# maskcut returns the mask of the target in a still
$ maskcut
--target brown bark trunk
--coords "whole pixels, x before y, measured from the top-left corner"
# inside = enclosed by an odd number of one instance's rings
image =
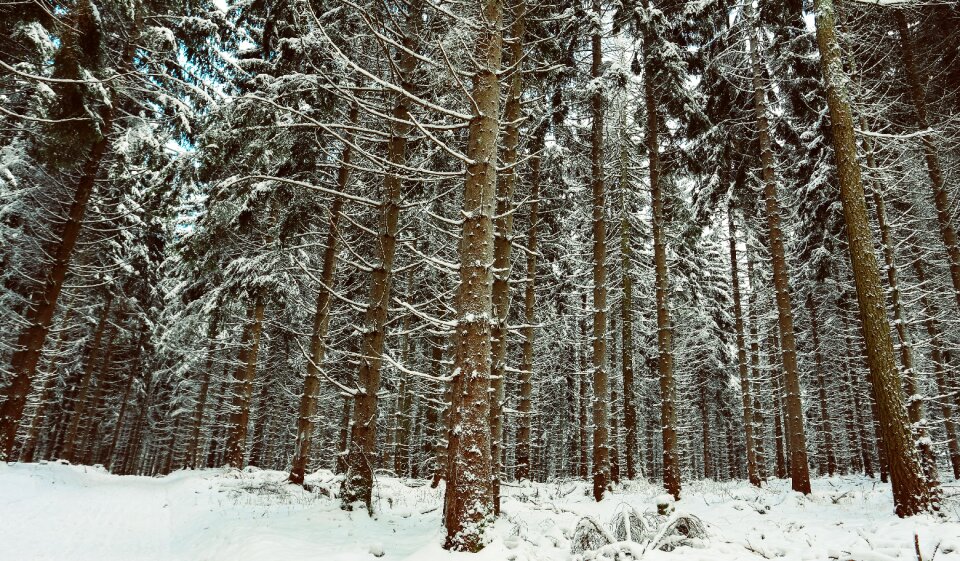
[[[817,376],[818,398],[820,409],[820,428],[824,444],[826,459],[826,472],[832,477],[837,469],[837,465],[834,447],[832,427],[827,398],[826,381],[819,336],[818,321],[812,295],[808,295],[806,301],[807,310],[809,315],[815,367]]]
[[[495,513],[500,513],[500,480],[502,476],[504,383],[506,372],[507,324],[510,302],[510,288],[509,284],[514,216],[514,192],[516,181],[516,166],[522,116],[521,101],[523,93],[522,72],[526,8],[522,0],[512,6],[513,15],[507,60],[509,65],[514,65],[507,87],[507,95],[503,111],[504,131],[502,140],[503,148],[502,160],[503,172],[498,174],[494,240],[494,276],[492,294],[494,317],[491,336],[492,368],[491,373],[491,455],[493,476],[492,485]]]
[[[304,481],[306,468],[309,463],[314,429],[314,418],[317,408],[317,394],[320,385],[319,370],[324,360],[332,297],[330,291],[333,285],[337,261],[337,249],[339,237],[339,223],[343,202],[342,197],[336,196],[332,202],[328,222],[328,230],[321,274],[322,285],[318,289],[310,346],[310,353],[300,404],[295,445],[289,481],[295,484],[302,485]],[[337,185],[338,191],[345,192],[349,179],[351,158],[352,160],[351,134],[347,133],[346,141],[341,154],[341,164],[338,172]],[[358,109],[355,105],[351,107],[349,118],[351,123],[357,120]]]
[[[750,370],[754,389],[760,388],[761,378],[759,328],[759,319],[757,295],[755,281],[753,259],[748,242],[746,246],[747,274],[750,291],[748,296],[749,312],[749,318],[750,356],[751,366]],[[759,406],[759,397],[754,398],[754,429],[757,434],[755,441],[756,448],[755,452],[760,480],[765,481],[767,477],[767,468],[764,453],[764,447],[765,421],[763,413],[763,408]]]
[[[194,470],[197,466],[196,459],[200,441],[200,436],[209,387],[212,376],[214,353],[214,346],[217,335],[219,320],[219,314],[215,312],[210,322],[207,338],[208,339],[206,360],[204,365],[203,378],[199,389],[196,408],[194,414],[191,439],[189,444],[186,465]]]
[[[620,241],[621,257],[621,288],[622,292],[621,311],[621,364],[623,391],[623,409],[624,459],[627,480],[634,480],[637,476],[637,465],[636,454],[638,450],[637,415],[635,399],[633,323],[633,255],[631,239],[632,227],[629,217],[630,213],[629,140],[624,116],[621,120],[620,159],[621,231]]]
[[[531,145],[532,158],[530,163],[531,173],[530,210],[526,257],[526,277],[525,281],[523,342],[522,351],[520,400],[518,406],[518,424],[515,453],[516,479],[530,479],[532,392],[532,377],[534,366],[535,311],[538,240],[537,233],[539,213],[540,179],[541,159],[539,153],[543,146],[543,133],[538,131]]]
[[[772,149],[767,113],[766,100],[767,92],[763,80],[756,31],[754,27],[752,3],[747,2],[744,8],[750,23],[749,39],[754,95],[754,106],[760,144],[765,206],[772,264],[774,285],[777,308],[786,395],[787,423],[791,427],[788,435],[791,454],[790,465],[793,490],[807,494],[811,491],[803,418],[792,308],[789,283],[789,274],[785,252]]]
[[[401,167],[406,163],[407,137],[412,127],[406,124],[411,119],[410,102],[407,97],[398,94],[392,115],[396,120],[391,126],[391,134],[387,147],[387,159],[390,165],[384,175],[376,260],[371,274],[370,293],[363,319],[364,330],[360,349],[359,390],[354,397],[351,441],[346,460],[347,470],[341,489],[341,501],[345,508],[357,501],[362,501],[372,515],[373,468],[378,404],[386,321],[390,298],[402,188]],[[416,52],[422,7],[421,1],[417,0],[410,5],[402,40],[405,49],[400,52],[397,66],[402,89],[412,91],[414,87],[410,81],[417,64]]]
[[[70,462],[74,462],[80,426],[85,414],[88,395],[96,368],[96,364],[99,356],[102,338],[106,330],[110,312],[112,307],[113,296],[108,294],[102,309],[90,348],[80,383],[79,391],[64,442],[64,447],[62,453],[62,458]],[[110,325],[108,339],[112,341],[113,327]]]
[[[142,356],[143,346],[146,340],[146,335],[142,332],[140,338],[137,342],[136,347],[133,351],[134,355],[133,366],[128,374],[121,400],[120,408],[114,428],[112,438],[106,456],[106,468],[111,469],[114,463],[114,456],[121,434],[125,420],[129,402],[130,396],[133,390],[135,379],[140,372]]]
[[[645,38],[644,96],[647,118],[646,143],[649,159],[649,175],[651,194],[653,239],[654,247],[658,342],[658,366],[661,395],[661,425],[663,445],[663,481],[665,489],[679,501],[681,491],[680,462],[677,439],[676,386],[673,369],[672,338],[669,303],[669,284],[667,264],[664,207],[664,197],[660,180],[659,127],[658,106],[653,79],[654,68],[650,56],[653,38],[648,34]]]
[[[244,326],[240,354],[240,365],[234,374],[233,395],[229,426],[228,440],[226,446],[226,462],[232,467],[241,469],[244,465],[251,401],[256,373],[265,306],[264,295],[258,291],[253,306],[249,307],[247,324]]]
[[[738,265],[736,225],[734,220],[732,202],[728,207],[728,224],[729,246],[731,268],[732,290],[737,348],[738,367],[741,389],[748,477],[751,484],[760,487],[761,481],[758,469],[755,448],[753,430],[754,431],[751,389],[751,382],[748,370],[743,316],[738,269]],[[729,185],[728,178],[724,177],[724,184]],[[725,162],[724,171],[726,176],[727,165]]]
[[[607,321],[606,250],[606,224],[605,213],[606,197],[603,170],[604,163],[603,141],[603,99],[601,90],[598,86],[591,96],[591,154],[592,220],[593,255],[593,319],[592,342],[593,393],[592,410],[593,434],[593,462],[592,469],[594,499],[600,501],[609,484],[608,413],[607,402],[608,390],[606,325]],[[591,32],[591,77],[598,81],[602,75],[602,53],[600,21],[602,16],[601,1],[594,0],[593,7],[595,24]]]
[[[415,389],[411,387],[413,379],[409,373],[403,373],[398,394],[398,405],[395,417],[394,450],[394,470],[397,477],[408,477],[410,470],[410,443]],[[407,312],[402,323],[401,364],[408,364],[411,344],[410,337],[412,314]],[[413,268],[409,268],[407,272],[405,298],[409,301],[413,299]]]
[[[943,340],[940,328],[936,319],[937,312],[925,291],[921,291],[920,299],[923,310],[925,327],[930,338],[930,351],[939,395],[944,396],[940,398],[941,413],[947,437],[948,451],[954,478],[960,480],[960,445],[957,434],[957,425],[953,418],[953,407],[947,396],[952,392],[947,383]],[[913,263],[914,270],[919,284],[923,286],[927,280],[926,271],[918,258]]]
[[[960,248],[952,221],[950,200],[945,187],[945,180],[937,148],[931,133],[921,135],[921,142],[931,184],[932,193],[942,240],[946,250],[954,293],[955,302],[960,310]],[[902,48],[902,54],[907,83],[917,122],[918,131],[930,131],[925,98],[926,93],[916,65],[913,42],[904,11],[897,9],[895,15]]]
[[[826,86],[841,195],[848,238],[848,246],[860,310],[861,324],[874,396],[893,488],[894,502],[898,516],[909,516],[935,506],[936,494],[931,493],[933,483],[925,479],[906,416],[903,391],[895,363],[892,339],[884,305],[884,297],[874,250],[873,237],[869,225],[860,173],[852,116],[835,28],[835,14],[832,0],[815,0],[816,29],[822,69]],[[956,284],[960,288],[960,269]]]
[[[107,151],[113,119],[111,110],[102,112],[101,137],[93,146],[90,154],[82,169],[67,217],[59,238],[49,252],[54,260],[46,275],[42,289],[34,293],[25,320],[27,326],[20,334],[17,340],[11,363],[12,380],[5,390],[5,398],[0,409],[0,459],[11,458],[17,430],[42,351],[49,331],[74,249],[80,233],[87,205],[94,188],[101,163]]]
[[[472,161],[467,167],[464,187],[463,220],[460,247],[460,282],[456,297],[457,324],[455,338],[453,400],[451,410],[457,435],[449,449],[447,485],[445,496],[444,522],[447,533],[445,548],[460,551],[477,551],[484,548],[484,528],[492,523],[493,507],[490,444],[490,397],[491,337],[494,230],[493,220],[497,179],[497,141],[499,130],[499,109],[502,38],[502,0],[485,0],[476,7],[479,15],[474,58],[476,62],[471,95],[474,101],[473,115],[469,125],[466,156]]]

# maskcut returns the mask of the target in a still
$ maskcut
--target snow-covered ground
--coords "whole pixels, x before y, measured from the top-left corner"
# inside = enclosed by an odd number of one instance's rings
[[[442,551],[443,532],[440,525],[442,489],[431,489],[420,481],[379,478],[376,517],[371,519],[363,512],[345,512],[321,489],[337,489],[333,474],[321,471],[307,478],[316,487],[313,493],[285,484],[285,472],[224,470],[182,471],[163,478],[113,476],[98,468],[52,464],[0,464],[0,560],[129,561],[283,560],[308,561],[416,560],[537,561],[573,559],[570,542],[580,518],[591,515],[605,526],[628,505],[640,512],[653,510],[661,487],[641,482],[622,487],[599,504],[592,501],[586,483],[568,482],[504,487],[503,514],[490,533],[492,543],[478,555]],[[699,548],[681,547],[671,552],[651,550],[642,554],[648,560],[714,561],[767,559],[884,561],[889,559],[918,560],[914,540],[917,535],[923,561],[960,561],[960,486],[948,483],[942,517],[923,516],[900,520],[893,513],[889,486],[859,476],[815,480],[813,495],[806,497],[790,492],[787,481],[774,481],[762,491],[743,483],[688,482],[677,510],[701,518],[710,536]],[[639,555],[643,544],[631,548]]]

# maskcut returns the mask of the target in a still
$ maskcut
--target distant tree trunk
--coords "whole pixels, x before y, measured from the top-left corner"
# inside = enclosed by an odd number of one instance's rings
[[[351,408],[353,398],[349,396],[344,396],[340,424],[340,430],[338,442],[338,451],[335,466],[335,473],[340,474],[346,473],[347,468],[346,459],[347,458],[350,432]]]
[[[737,250],[736,246],[737,242],[736,227],[731,203],[727,210],[730,260],[731,266],[732,290],[737,348],[738,366],[742,398],[746,455],[749,482],[758,488],[761,484],[756,457],[753,430],[753,417],[750,375],[748,369],[743,316],[738,269],[739,270]],[[725,162],[724,171],[728,168]],[[725,180],[725,185],[730,184]]]
[[[924,322],[930,341],[930,350],[938,391],[941,396],[945,396],[952,392],[947,383],[946,374],[946,363],[943,350],[944,346],[942,334],[936,318],[936,311],[928,296],[926,291],[921,290],[920,300],[924,316]],[[953,473],[955,479],[960,479],[960,442],[958,442],[957,425],[953,418],[953,406],[947,398],[940,397],[941,414],[946,431],[949,456]],[[918,282],[922,287],[926,282],[927,276],[924,267],[919,259],[914,259],[913,266]]]
[[[648,32],[644,39],[644,95],[647,120],[646,142],[649,160],[649,175],[651,195],[655,271],[658,341],[658,366],[661,395],[661,424],[663,444],[663,481],[666,491],[679,501],[681,488],[680,462],[677,439],[676,384],[673,370],[672,333],[669,304],[669,284],[667,264],[664,206],[664,196],[660,182],[660,167],[658,102],[653,81],[654,65],[651,59],[653,37]]]
[[[862,186],[852,116],[834,23],[835,14],[832,0],[815,0],[816,30],[831,119],[834,147],[854,281],[860,307],[861,324],[874,396],[893,488],[894,502],[898,516],[909,516],[928,509],[936,502],[935,483],[926,481],[906,416],[903,391],[894,358],[893,344],[886,315],[885,305]],[[956,285],[960,288],[960,269]]]
[[[51,401],[53,391],[56,387],[58,380],[55,358],[59,355],[66,340],[65,334],[61,331],[58,337],[57,345],[49,360],[49,373],[42,387],[26,438],[19,454],[19,461],[25,463],[33,463],[36,453],[42,425],[46,422],[47,411]],[[73,308],[68,308],[62,320],[62,325],[67,326],[73,312]]]
[[[708,479],[717,474],[713,468],[714,462],[712,447],[713,445],[713,437],[711,433],[710,416],[711,411],[708,396],[708,386],[705,376],[706,372],[702,372],[700,382],[700,401],[699,406],[701,417],[703,468],[702,475],[704,479]]]
[[[410,470],[410,446],[415,388],[412,388],[413,378],[409,373],[402,373],[398,396],[398,405],[395,417],[394,448],[394,471],[397,477],[408,477]],[[405,365],[409,362],[411,345],[410,332],[411,328],[412,314],[407,312],[404,316],[401,328],[402,335],[400,363]],[[408,301],[412,299],[414,291],[413,282],[413,268],[408,268],[407,272],[405,297]]]
[[[773,278],[777,308],[786,395],[787,424],[791,427],[788,434],[791,456],[790,465],[793,490],[806,494],[811,492],[799,378],[789,281],[789,274],[784,244],[773,157],[772,142],[770,137],[766,103],[767,91],[764,83],[756,31],[753,19],[753,5],[749,2],[744,5],[750,27],[749,34],[749,43],[752,71],[752,83],[754,91],[754,106],[760,144],[765,206],[773,271]]]
[[[946,188],[944,176],[933,134],[922,134],[921,142],[931,184],[933,198],[942,240],[946,250],[954,293],[955,302],[960,310],[960,248],[952,221],[952,208]],[[902,50],[902,54],[907,83],[917,122],[918,131],[930,131],[925,99],[926,93],[917,68],[911,34],[904,11],[896,8],[895,14]]]
[[[427,403],[427,422],[428,435],[426,446],[427,457],[431,459],[428,472],[436,487],[443,475],[443,469],[445,465],[445,429],[446,391],[444,387],[448,384],[437,380],[442,376],[443,368],[442,361],[443,357],[444,339],[438,335],[434,335],[431,341],[431,356],[430,360],[432,380],[428,382],[429,391],[426,399],[421,401]]]
[[[518,406],[518,427],[516,437],[515,461],[516,467],[516,480],[530,479],[532,392],[532,376],[534,368],[534,357],[536,285],[538,244],[537,231],[539,220],[539,203],[541,174],[541,158],[539,154],[544,142],[544,130],[536,131],[531,147],[532,156],[530,164],[530,197],[529,224],[527,238],[525,291],[524,296],[524,310],[523,345],[522,349],[520,398]]]
[[[809,315],[812,341],[818,388],[818,398],[820,409],[821,432],[824,443],[826,458],[826,471],[832,477],[838,468],[834,449],[833,435],[829,410],[825,375],[822,354],[819,337],[818,322],[816,311],[812,295],[808,294],[806,301],[807,310]]]
[[[239,360],[239,366],[235,372],[233,382],[233,394],[226,451],[226,461],[231,467],[242,468],[244,464],[251,403],[260,347],[260,341],[264,316],[265,302],[262,290],[258,290],[253,304],[248,310],[248,318],[243,330]]]
[[[603,94],[598,85],[591,94],[590,106],[591,126],[590,146],[592,201],[593,273],[593,319],[592,342],[593,393],[592,410],[593,436],[593,462],[592,469],[594,499],[600,501],[608,487],[609,479],[608,416],[607,400],[608,392],[608,377],[606,369],[607,353],[607,343],[606,326],[607,322],[606,249],[606,220],[605,216],[606,198],[603,167],[605,163],[603,148],[604,137],[603,106]],[[602,31],[600,24],[602,9],[600,0],[593,0],[594,24],[591,30],[591,77],[597,82],[602,76]]]
[[[104,334],[109,328],[108,340],[112,340],[113,329],[112,324],[108,329],[107,325],[112,306],[113,296],[108,294],[101,311],[87,358],[80,384],[79,391],[64,442],[64,448],[62,452],[62,458],[71,462],[75,461],[81,421],[85,417],[89,391],[92,384],[97,362],[101,348],[101,342]]]
[[[186,465],[192,469],[197,468],[197,456],[200,440],[200,435],[212,373],[215,349],[214,347],[219,324],[219,314],[215,311],[210,320],[207,338],[207,355],[204,366],[203,377],[198,393],[197,402],[193,420],[191,438],[187,455]]]
[[[775,444],[776,450],[776,477],[782,479],[786,477],[788,469],[785,451],[785,437],[783,413],[784,409],[782,398],[783,394],[781,380],[780,367],[775,358],[775,351],[776,347],[773,341],[774,337],[771,332],[767,340],[767,345],[772,395],[773,399]]]
[[[586,352],[581,349],[579,353],[578,398],[578,415],[579,465],[579,470],[578,474],[581,479],[586,480],[589,472],[588,455],[589,444],[588,435],[587,405],[588,399],[588,377],[589,371],[587,367]],[[587,336],[585,321],[581,319],[579,332],[581,340],[585,340]],[[586,311],[586,297],[584,293],[583,311]]]
[[[636,454],[638,450],[637,427],[637,414],[635,401],[633,322],[633,254],[631,241],[630,202],[629,194],[630,190],[628,140],[625,122],[621,122],[620,157],[620,174],[621,234],[620,238],[621,260],[621,287],[622,291],[621,310],[621,361],[623,392],[623,410],[624,454],[626,477],[630,481],[637,477],[637,467]]]
[[[106,467],[111,470],[114,463],[114,456],[126,418],[126,413],[129,405],[130,395],[133,391],[134,386],[137,376],[140,372],[142,363],[143,347],[146,341],[146,333],[144,329],[141,334],[133,351],[134,356],[133,361],[133,365],[127,375],[127,379],[121,399],[120,408],[109,447],[107,453]]]
[[[749,243],[746,243],[747,276],[750,290],[748,297],[749,313],[750,361],[751,365],[750,370],[754,389],[759,393],[761,378],[759,327],[759,318],[753,259]],[[767,468],[764,453],[765,420],[763,414],[763,408],[759,406],[759,396],[754,399],[754,429],[759,433],[755,441],[756,448],[755,452],[758,468],[758,474],[762,482],[767,479]]]
[[[113,121],[111,110],[101,111],[100,139],[95,142],[82,169],[74,191],[74,197],[59,237],[47,251],[53,258],[53,263],[46,272],[42,289],[33,293],[25,319],[26,326],[20,334],[15,345],[10,367],[11,381],[5,389],[5,394],[0,411],[0,460],[11,459],[17,431],[26,401],[56,309],[59,297],[80,232],[87,205],[94,188],[102,160],[107,152]]]
[[[456,297],[457,324],[455,337],[453,398],[451,410],[458,436],[450,443],[444,517],[447,534],[445,547],[452,550],[477,552],[484,547],[484,528],[492,522],[493,508],[489,421],[490,407],[489,393],[491,358],[492,274],[494,242],[493,220],[497,179],[497,156],[502,38],[501,33],[503,0],[483,0],[476,8],[479,13],[475,38],[475,68],[472,91],[474,110],[469,126],[466,156],[472,161],[467,167],[464,189],[463,221],[460,246],[460,282]]]
[[[507,324],[511,299],[509,281],[512,264],[511,258],[514,216],[514,195],[521,123],[523,116],[521,105],[523,93],[522,68],[523,64],[526,6],[521,0],[512,6],[513,16],[507,53],[508,65],[515,65],[510,74],[503,111],[504,131],[503,138],[502,173],[498,174],[496,211],[494,223],[494,276],[492,294],[494,317],[491,336],[492,354],[491,389],[491,468],[493,472],[492,489],[495,513],[500,514],[500,480],[502,476],[504,383],[506,374]]]

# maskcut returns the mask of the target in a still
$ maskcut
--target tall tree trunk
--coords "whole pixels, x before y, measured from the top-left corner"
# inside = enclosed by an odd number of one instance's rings
[[[142,332],[134,350],[133,365],[127,375],[127,379],[121,399],[120,407],[117,418],[112,437],[106,456],[106,467],[111,470],[114,463],[114,456],[121,434],[129,404],[130,396],[133,390],[136,378],[140,372],[142,361],[143,349],[147,335],[144,329]]]
[[[605,215],[606,197],[604,181],[603,122],[603,93],[597,86],[592,93],[590,101],[591,129],[591,155],[593,266],[593,319],[592,342],[593,393],[592,410],[593,436],[593,463],[592,468],[594,500],[600,501],[609,484],[608,413],[607,339],[606,332],[607,317],[606,254],[606,222]],[[602,31],[601,27],[602,9],[600,0],[594,0],[591,36],[591,76],[597,83],[602,76]]]
[[[539,204],[541,173],[541,158],[539,154],[543,147],[543,130],[536,132],[531,145],[530,179],[531,185],[530,197],[529,226],[527,235],[525,288],[524,299],[524,317],[522,353],[520,398],[518,406],[518,427],[516,437],[515,461],[516,467],[516,480],[530,479],[532,392],[532,377],[534,366],[535,311],[538,240],[537,235],[539,216]]]
[[[663,444],[663,481],[665,489],[679,501],[681,488],[680,462],[677,437],[676,387],[673,369],[672,336],[669,303],[669,284],[667,263],[664,206],[664,197],[660,180],[659,128],[658,105],[654,82],[654,64],[651,58],[654,38],[648,31],[644,38],[644,96],[647,119],[646,142],[649,159],[649,177],[651,193],[652,217],[655,269],[655,283],[658,337],[658,366],[661,395],[661,425]],[[652,9],[652,1],[648,4]]]
[[[463,219],[460,247],[460,282],[456,297],[457,322],[455,339],[453,399],[451,411],[459,432],[449,448],[447,486],[445,496],[444,522],[447,532],[445,548],[460,551],[478,551],[484,547],[484,528],[492,522],[491,466],[489,422],[490,404],[491,331],[494,234],[493,224],[497,178],[497,156],[502,38],[501,32],[503,5],[501,0],[483,0],[476,8],[478,13],[474,52],[476,67],[472,79],[473,116],[469,125],[466,155],[470,160],[465,176]]]
[[[318,290],[310,346],[310,352],[298,416],[295,445],[289,481],[299,485],[303,484],[307,466],[310,460],[310,454],[314,429],[314,418],[317,408],[317,394],[320,385],[319,370],[324,360],[332,299],[331,294],[336,269],[339,234],[339,223],[344,199],[336,195],[332,201],[328,219],[328,230],[321,274],[321,285]],[[337,187],[340,192],[345,192],[348,183],[352,156],[351,136],[349,132],[341,154],[341,164],[338,172]],[[358,110],[354,104],[350,111],[350,122],[356,122]]]
[[[101,311],[87,358],[79,388],[79,392],[75,402],[75,406],[65,438],[62,458],[73,463],[75,455],[81,421],[84,419],[88,395],[96,368],[96,364],[100,353],[102,337],[107,329],[108,320],[111,311],[113,298],[112,294],[108,294]],[[108,339],[112,341],[113,327],[110,325]]]
[[[346,507],[360,500],[372,515],[373,468],[378,404],[377,395],[380,389],[383,347],[385,336],[385,325],[389,304],[400,209],[403,172],[401,168],[406,163],[407,137],[411,130],[410,101],[405,95],[397,95],[390,138],[387,145],[387,159],[390,165],[385,171],[380,216],[378,252],[370,279],[370,294],[363,320],[364,329],[360,349],[359,391],[354,395],[353,416],[350,445],[347,456],[347,472],[342,484],[341,495],[342,504]],[[414,0],[409,6],[402,41],[404,49],[399,52],[397,67],[402,88],[406,91],[413,91],[413,72],[417,65],[416,53],[422,7],[421,0]]]
[[[80,233],[88,202],[93,191],[102,160],[107,152],[113,121],[112,110],[102,111],[102,120],[100,126],[100,139],[95,142],[83,167],[75,189],[73,199],[60,235],[48,252],[53,258],[53,263],[47,271],[42,288],[33,294],[25,319],[26,326],[17,339],[11,362],[12,380],[4,390],[5,398],[0,409],[0,460],[11,458],[17,431],[26,401],[54,315],[73,252]]]
[[[931,184],[933,199],[942,240],[946,250],[954,293],[955,302],[960,311],[960,248],[952,221],[951,205],[945,185],[945,180],[938,152],[929,123],[925,99],[926,93],[917,68],[912,38],[904,10],[896,9],[895,14],[902,50],[902,55],[907,84],[916,117],[918,130],[930,132],[921,135],[921,142]]]
[[[526,7],[524,1],[520,0],[512,5],[513,16],[507,53],[508,65],[513,65],[509,80],[503,114],[504,125],[502,162],[503,172],[498,174],[496,211],[494,225],[494,275],[492,295],[494,314],[491,337],[492,366],[491,377],[491,453],[493,477],[492,485],[495,513],[500,513],[500,480],[502,476],[504,383],[506,374],[506,356],[508,332],[507,323],[511,298],[509,280],[512,265],[511,258],[514,216],[514,193],[516,182],[516,166],[522,116],[521,104],[523,92],[522,67],[523,59]]]
[[[753,417],[751,389],[751,382],[748,369],[743,316],[739,278],[738,272],[739,268],[736,244],[737,244],[736,226],[731,202],[727,209],[730,261],[737,347],[738,368],[739,372],[741,389],[748,477],[751,484],[760,487],[761,483],[755,450]],[[725,186],[730,183],[725,179]],[[728,169],[725,162],[724,171]]]
[[[818,391],[818,399],[820,407],[820,428],[824,444],[826,459],[826,471],[832,477],[837,469],[837,465],[834,447],[832,427],[829,410],[825,374],[819,336],[818,321],[812,295],[808,294],[806,301],[807,310],[809,315],[815,367],[816,371]]]
[[[784,244],[773,157],[772,142],[770,137],[766,103],[767,91],[764,84],[752,3],[748,2],[744,5],[750,27],[749,39],[754,95],[754,107],[760,145],[765,207],[773,272],[786,394],[787,423],[790,428],[788,435],[791,454],[790,465],[793,490],[806,494],[811,492],[809,469],[804,428],[799,376],[797,366],[796,345],[789,282],[789,274]]]
[[[895,364],[892,338],[887,320],[884,299],[864,197],[851,110],[845,84],[846,80],[835,30],[835,12],[832,0],[815,0],[814,4],[818,45],[821,56],[821,66],[826,87],[841,196],[848,238],[848,246],[860,310],[861,321],[874,397],[877,404],[878,418],[883,436],[883,445],[889,467],[896,511],[899,516],[909,516],[928,509],[936,499],[932,482],[926,482],[908,423],[900,377]],[[956,285],[960,288],[960,269]]]
[[[907,405],[908,417],[913,427],[925,474],[929,481],[937,481],[936,461],[930,440],[927,436],[926,423],[924,417],[924,400],[921,395],[918,380],[918,374],[914,369],[913,345],[907,326],[907,319],[902,301],[893,243],[887,217],[885,203],[878,189],[868,181],[867,190],[871,193],[879,228],[887,278],[894,318],[894,324],[900,348],[900,356],[907,396]],[[871,140],[869,136],[864,136],[863,142],[868,169],[876,169],[876,162]],[[865,120],[861,115],[860,120],[861,130],[868,130]]]
[[[239,366],[235,372],[233,382],[233,396],[230,417],[228,439],[226,445],[226,461],[231,467],[242,468],[244,464],[250,412],[250,404],[254,387],[265,307],[265,302],[262,290],[258,290],[254,303],[248,310],[247,322],[244,326],[241,344]]]
[[[624,455],[626,478],[631,481],[637,477],[637,465],[636,454],[638,450],[637,415],[635,400],[633,322],[633,254],[631,240],[632,226],[629,218],[630,214],[629,142],[624,115],[621,119],[620,162],[621,230],[620,242],[621,256],[621,288],[622,292],[621,309],[621,364],[623,391],[623,411]]]
[[[210,320],[207,338],[207,354],[204,366],[203,377],[198,393],[197,402],[192,425],[192,433],[187,456],[186,465],[192,469],[197,468],[197,456],[200,440],[200,436],[209,388],[212,375],[215,346],[219,322],[219,313],[215,312]]]
[[[748,241],[746,245],[747,277],[750,291],[748,295],[749,314],[750,360],[750,371],[753,382],[752,386],[756,389],[761,387],[760,347],[759,332],[759,319],[757,293],[755,281],[753,258]],[[755,456],[757,460],[758,472],[761,481],[765,481],[767,477],[767,470],[764,451],[765,420],[763,414],[763,408],[759,406],[759,397],[755,397],[754,404],[754,431],[758,433],[755,442],[756,447]]]
[[[409,373],[403,373],[398,393],[398,405],[395,417],[394,448],[394,470],[397,477],[408,477],[410,470],[411,445],[410,446],[415,388],[412,388],[413,378]],[[412,316],[410,312],[404,316],[401,329],[402,333],[401,352],[400,362],[405,365],[409,362],[411,343],[410,335]],[[413,299],[413,268],[408,268],[407,272],[405,297],[408,301]]]
[[[938,392],[942,396],[948,396],[951,392],[951,388],[947,386],[946,373],[946,363],[944,355],[944,344],[940,328],[936,319],[936,311],[926,292],[921,290],[920,300],[923,310],[925,327],[930,338],[930,355],[933,363]],[[948,451],[954,478],[960,480],[960,442],[958,442],[957,425],[953,418],[954,407],[946,397],[940,397],[941,412],[947,437]],[[922,286],[927,282],[927,277],[924,267],[919,259],[914,259],[913,266],[918,282]]]

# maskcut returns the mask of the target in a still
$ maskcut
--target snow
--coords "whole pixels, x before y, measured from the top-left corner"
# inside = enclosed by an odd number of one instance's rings
[[[659,486],[639,481],[618,487],[600,503],[593,502],[588,482],[504,484],[503,513],[489,532],[489,545],[478,555],[443,551],[442,488],[432,489],[423,481],[378,477],[375,519],[361,511],[343,512],[335,495],[339,482],[329,470],[309,475],[312,493],[285,483],[286,473],[253,469],[182,471],[158,478],[110,475],[103,468],[52,464],[0,464],[0,541],[3,558],[30,561],[54,560],[143,561],[349,560],[486,561],[561,561],[597,558],[596,552],[575,556],[570,553],[572,533],[581,517],[592,516],[608,529],[615,515],[628,506],[643,514],[653,511],[663,492]],[[814,493],[808,498],[789,490],[789,481],[774,481],[760,491],[743,482],[687,482],[673,518],[687,512],[705,523],[709,538],[698,547],[681,546],[671,552],[653,550],[642,544],[622,544],[618,551],[630,551],[646,560],[723,561],[762,559],[809,560],[917,560],[913,537],[917,535],[923,560],[960,561],[960,488],[955,481],[944,486],[944,517],[927,515],[901,520],[893,514],[890,486],[859,476],[814,480]]]

